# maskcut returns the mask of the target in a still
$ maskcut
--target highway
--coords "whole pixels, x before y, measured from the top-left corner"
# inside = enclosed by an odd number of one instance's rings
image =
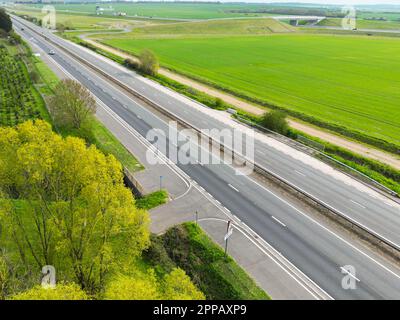
[[[213,165],[190,164],[186,165],[177,163],[180,168],[232,212],[335,299],[379,299],[400,298],[400,280],[398,268],[376,260],[373,254],[366,249],[361,250],[323,226],[281,198],[246,176],[235,175],[233,168],[225,164]],[[386,236],[399,243],[398,220],[399,211],[397,207],[354,188],[295,159],[289,155],[258,141],[255,148],[265,156],[256,153],[256,161],[266,166],[272,166],[274,171],[345,212],[354,215],[377,228]],[[168,133],[168,124],[77,61],[35,33],[26,28],[21,32],[22,26],[14,19],[17,30],[27,41],[33,41],[47,53],[51,48],[57,53],[51,58],[69,73],[88,88],[91,92],[140,133],[145,136],[150,129],[159,128]],[[123,69],[115,64],[95,55],[84,49],[69,43],[35,26],[28,24],[33,28],[84,57],[94,64],[160,103],[166,104],[183,118],[196,124],[200,127],[221,128],[224,124],[184,104],[185,99],[179,99],[164,90],[155,90],[153,85],[134,73]],[[342,277],[341,266],[352,265],[357,269],[357,290],[344,290],[341,285]],[[303,174],[294,174],[295,170]]]
[[[375,197],[342,181],[338,181],[337,176],[329,175],[296,158],[291,154],[285,153],[270,145],[256,139],[254,159],[257,163],[282,177],[298,187],[368,228],[387,240],[400,246],[400,205],[390,201],[382,201],[381,197]],[[96,58],[91,51],[66,41],[48,32],[46,35],[54,41],[76,53],[107,73],[113,76],[143,95],[166,108],[184,120],[202,129],[216,129],[230,128],[216,118],[209,116],[203,112],[187,105],[187,99],[181,99],[155,84],[104,58]]]

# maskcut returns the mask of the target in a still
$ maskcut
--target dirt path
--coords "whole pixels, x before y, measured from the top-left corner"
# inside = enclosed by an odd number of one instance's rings
[[[289,120],[290,126],[309,135],[314,136],[333,144],[343,147],[361,155],[387,164],[399,170],[400,170],[400,157],[383,151],[345,138],[318,128],[311,125],[296,121],[291,119]],[[264,113],[266,109],[244,101],[230,94],[206,85],[184,76],[175,73],[163,68],[159,68],[159,73],[169,78],[215,97],[221,98],[221,99],[230,104],[243,110],[256,115],[260,115]],[[135,57],[119,50],[108,46],[88,38],[84,37],[85,41],[99,48],[120,56],[125,59],[127,58],[135,60],[137,59]]]

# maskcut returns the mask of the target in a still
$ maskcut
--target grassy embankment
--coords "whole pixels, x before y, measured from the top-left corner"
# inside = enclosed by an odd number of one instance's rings
[[[152,241],[152,245],[145,255],[145,259],[149,264],[154,266],[159,273],[165,273],[170,271],[173,267],[178,266],[183,269],[190,276],[192,280],[206,295],[206,299],[227,299],[231,300],[244,299],[250,300],[255,299],[270,299],[268,295],[261,289],[256,284],[230,256],[225,259],[223,250],[213,242],[210,239],[200,228],[196,223],[184,223],[168,230],[165,234],[158,236],[153,236]]]

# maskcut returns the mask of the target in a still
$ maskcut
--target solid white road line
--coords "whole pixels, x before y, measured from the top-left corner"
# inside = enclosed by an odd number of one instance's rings
[[[271,216],[273,220],[274,220],[284,227],[286,227],[286,225],[278,219],[276,218],[277,217]]]
[[[360,280],[347,270],[345,269],[346,268],[340,267],[340,269],[350,276],[358,282],[360,282]]]
[[[360,207],[364,209],[366,209],[366,207],[355,201],[351,199],[350,200],[351,202]]]
[[[230,184],[228,184],[228,186],[237,192],[239,192],[239,190],[232,185]]]
[[[297,170],[294,170],[296,173],[304,177],[305,177],[307,176],[303,173]]]

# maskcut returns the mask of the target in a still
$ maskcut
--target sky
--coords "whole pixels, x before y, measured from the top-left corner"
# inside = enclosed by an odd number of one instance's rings
[[[276,0],[276,2],[299,2],[308,3],[329,4],[342,4],[346,5],[363,4],[399,4],[400,6],[400,0],[296,0]],[[273,2],[271,1],[266,1],[269,2]],[[262,2],[264,1],[260,1],[258,2]]]

